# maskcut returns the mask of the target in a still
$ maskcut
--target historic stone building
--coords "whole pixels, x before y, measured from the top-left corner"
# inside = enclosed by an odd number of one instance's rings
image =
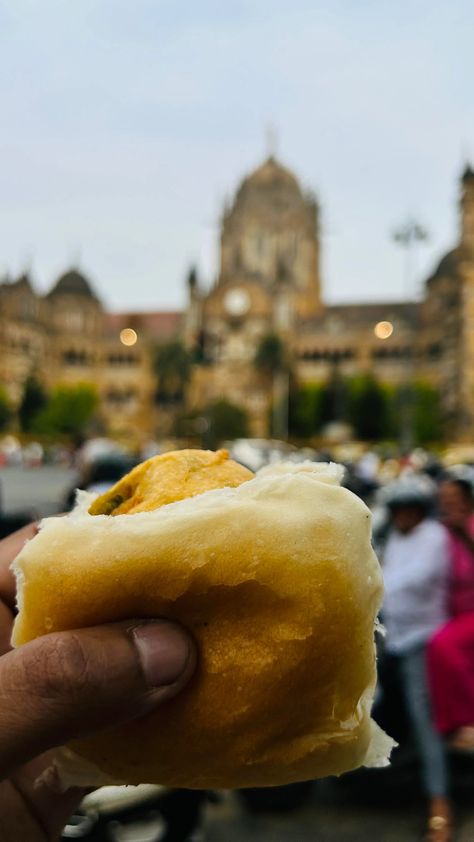
[[[440,263],[427,282],[424,301],[325,306],[322,296],[319,262],[318,206],[313,196],[305,196],[294,176],[271,157],[242,183],[231,208],[225,210],[222,225],[220,273],[214,286],[206,295],[192,286],[185,324],[187,342],[201,342],[212,365],[195,374],[196,392],[189,397],[196,402],[223,395],[244,404],[252,416],[254,430],[261,434],[266,428],[270,398],[268,386],[252,365],[259,342],[266,333],[277,333],[288,347],[299,382],[319,382],[327,380],[336,368],[343,377],[370,370],[381,381],[399,384],[416,377],[439,387],[450,435],[463,438],[474,436],[474,204],[474,173],[468,166],[462,177],[460,242]]]
[[[204,364],[195,363],[187,394],[188,409],[196,409],[222,396],[248,409],[254,435],[266,435],[271,404],[285,390],[285,383],[262,375],[253,363],[262,338],[274,333],[283,340],[299,382],[322,382],[337,370],[343,377],[370,370],[383,382],[400,383],[415,377],[431,382],[439,388],[451,438],[467,439],[474,437],[474,172],[468,167],[461,178],[460,229],[458,244],[441,261],[427,282],[423,301],[325,306],[320,275],[319,209],[315,196],[304,192],[293,174],[271,157],[241,183],[232,205],[224,209],[221,228],[220,265],[217,279],[209,290],[201,289],[194,272],[189,276],[187,308],[182,312],[107,314],[89,281],[75,268],[65,273],[46,296],[38,296],[27,276],[0,283],[0,382],[6,386],[14,404],[20,400],[23,384],[29,373],[35,371],[46,384],[88,382],[97,383],[102,419],[111,432],[144,436],[165,432],[167,417],[155,405],[156,384],[150,359],[154,345],[179,336]]]
[[[48,389],[58,384],[95,383],[100,400],[99,414],[105,428],[112,433],[142,438],[153,434],[158,422],[154,400],[156,385],[152,369],[151,343],[164,341],[178,332],[181,314],[175,312],[108,314],[87,279],[75,268],[61,276],[46,296],[38,296],[27,276],[0,284],[0,381],[6,388],[15,407],[20,401],[25,380],[31,374],[35,374]],[[130,335],[134,344],[124,344],[123,340],[130,342]]]

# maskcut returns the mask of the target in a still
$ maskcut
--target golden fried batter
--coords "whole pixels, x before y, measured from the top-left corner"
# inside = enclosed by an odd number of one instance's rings
[[[228,452],[222,449],[216,452],[189,449],[167,453],[152,458],[137,466],[111,489],[97,499],[89,508],[89,513],[93,515],[107,514],[112,515],[129,514],[154,510],[164,505],[200,494],[206,491],[224,487],[236,487],[253,477],[252,472],[229,458]]]

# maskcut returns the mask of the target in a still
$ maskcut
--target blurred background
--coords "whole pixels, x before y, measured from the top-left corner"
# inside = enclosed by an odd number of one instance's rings
[[[382,557],[391,528],[390,494],[399,482],[428,480],[431,516],[442,517],[437,500],[438,487],[448,478],[474,484],[474,117],[471,88],[473,7],[470,2],[315,2],[169,2],[90,0],[65,5],[57,0],[0,2],[0,97],[2,124],[0,179],[0,535],[6,535],[27,521],[72,507],[76,486],[102,492],[140,460],[174,448],[226,446],[233,457],[253,470],[280,460],[338,460],[346,466],[345,484],[368,503],[374,514],[374,539]],[[426,806],[416,747],[400,716],[394,728],[403,736],[392,768],[272,792],[220,793],[174,801],[174,794],[147,790],[136,797],[121,791],[99,795],[64,833],[91,839],[266,840],[414,840],[422,838]],[[474,840],[474,746],[450,757],[458,839]],[[183,814],[191,826],[176,829]]]

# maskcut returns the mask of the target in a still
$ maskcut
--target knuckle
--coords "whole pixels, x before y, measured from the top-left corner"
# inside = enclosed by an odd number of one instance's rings
[[[30,691],[41,697],[52,701],[64,699],[72,699],[85,694],[91,690],[91,667],[90,660],[78,635],[72,633],[65,635],[52,635],[48,638],[44,638],[38,652],[32,653],[30,660],[25,666],[28,671],[27,679]]]

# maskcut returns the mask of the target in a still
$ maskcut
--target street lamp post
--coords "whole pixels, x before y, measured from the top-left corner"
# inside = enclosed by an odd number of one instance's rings
[[[425,229],[413,219],[408,219],[404,224],[394,231],[392,235],[393,241],[405,250],[404,281],[404,291],[406,299],[416,301],[418,296],[413,288],[414,280],[414,261],[417,245],[428,240],[428,235]],[[414,341],[406,357],[404,382],[401,391],[401,418],[399,442],[402,453],[407,453],[412,450],[414,443],[414,394],[413,385],[416,362],[415,351],[416,347]],[[416,335],[418,324],[418,315],[416,310],[413,327]]]
[[[414,259],[417,245],[428,240],[428,233],[420,224],[410,219],[394,231],[392,235],[393,241],[398,245],[405,250],[404,283],[404,293],[407,298],[411,299],[413,291]]]

